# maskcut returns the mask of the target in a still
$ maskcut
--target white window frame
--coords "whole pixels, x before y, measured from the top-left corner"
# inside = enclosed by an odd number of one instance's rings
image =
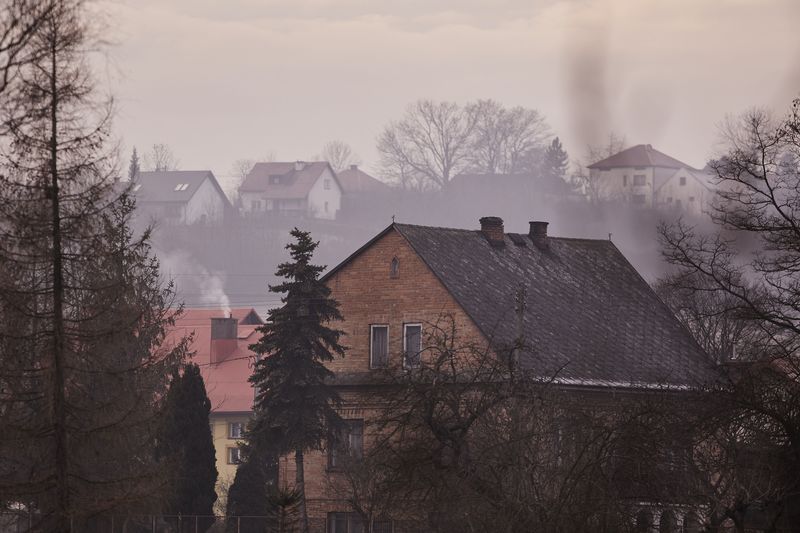
[[[421,362],[422,344],[422,340],[423,328],[421,323],[414,322],[410,323],[403,323],[403,352],[402,357],[403,359],[402,364],[404,369],[417,368],[420,366]],[[419,337],[419,350],[418,355],[419,361],[417,365],[413,366],[407,364],[407,327],[419,327],[420,336]]]
[[[241,449],[238,447],[228,447],[226,454],[227,464],[236,465],[241,463]],[[234,455],[236,456],[234,460]]]
[[[388,367],[389,349],[389,339],[390,329],[388,324],[370,324],[369,337],[369,361],[370,369],[377,369],[384,368]],[[386,329],[386,336],[387,360],[385,366],[375,366],[373,363],[373,329],[377,327]]]
[[[228,422],[228,439],[242,439],[244,436],[244,432],[245,426],[244,422]],[[234,426],[241,426],[241,430],[238,436],[233,434],[233,430]]]

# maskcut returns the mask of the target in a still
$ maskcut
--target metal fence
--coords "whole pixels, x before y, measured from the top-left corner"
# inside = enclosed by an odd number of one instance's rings
[[[74,523],[71,528],[74,533],[276,533],[281,529],[276,525],[274,517],[258,516],[241,516],[231,517],[211,515],[105,515]],[[20,510],[0,513],[0,533],[37,533],[46,531],[46,527],[42,522],[42,518],[35,513]]]

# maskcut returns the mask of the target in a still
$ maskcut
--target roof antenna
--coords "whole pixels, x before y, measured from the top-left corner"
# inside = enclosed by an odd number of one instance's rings
[[[395,216],[393,213],[392,218],[392,222],[394,225],[395,221]]]
[[[608,235],[608,240],[611,241],[612,239],[612,233],[609,232]]]

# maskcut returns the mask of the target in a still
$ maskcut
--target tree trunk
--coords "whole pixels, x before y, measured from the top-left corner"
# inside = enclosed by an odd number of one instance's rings
[[[299,503],[301,518],[301,533],[309,533],[309,528],[304,479],[304,454],[303,449],[298,447],[295,452],[296,474],[296,489],[301,497]]]
[[[58,156],[58,117],[57,58],[56,39],[52,36],[50,53],[51,59],[50,86],[51,93],[50,114],[50,175],[49,194],[51,198],[52,234],[52,264],[53,330],[53,380],[51,384],[53,427],[54,434],[56,498],[54,532],[70,532],[70,500],[68,482],[69,470],[67,448],[66,413],[64,384],[65,350],[63,310],[64,292],[64,279],[60,219]]]

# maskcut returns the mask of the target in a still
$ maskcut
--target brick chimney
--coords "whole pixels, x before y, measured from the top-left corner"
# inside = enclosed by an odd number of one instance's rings
[[[488,216],[480,218],[481,231],[491,245],[497,247],[502,247],[504,244],[504,227],[503,220],[499,217]]]
[[[529,221],[529,236],[536,246],[541,249],[548,249],[549,247],[547,228],[549,223],[545,221]]]
[[[211,346],[210,363],[220,363],[227,359],[236,350],[238,343],[238,320],[231,317],[225,318],[211,318]]]

